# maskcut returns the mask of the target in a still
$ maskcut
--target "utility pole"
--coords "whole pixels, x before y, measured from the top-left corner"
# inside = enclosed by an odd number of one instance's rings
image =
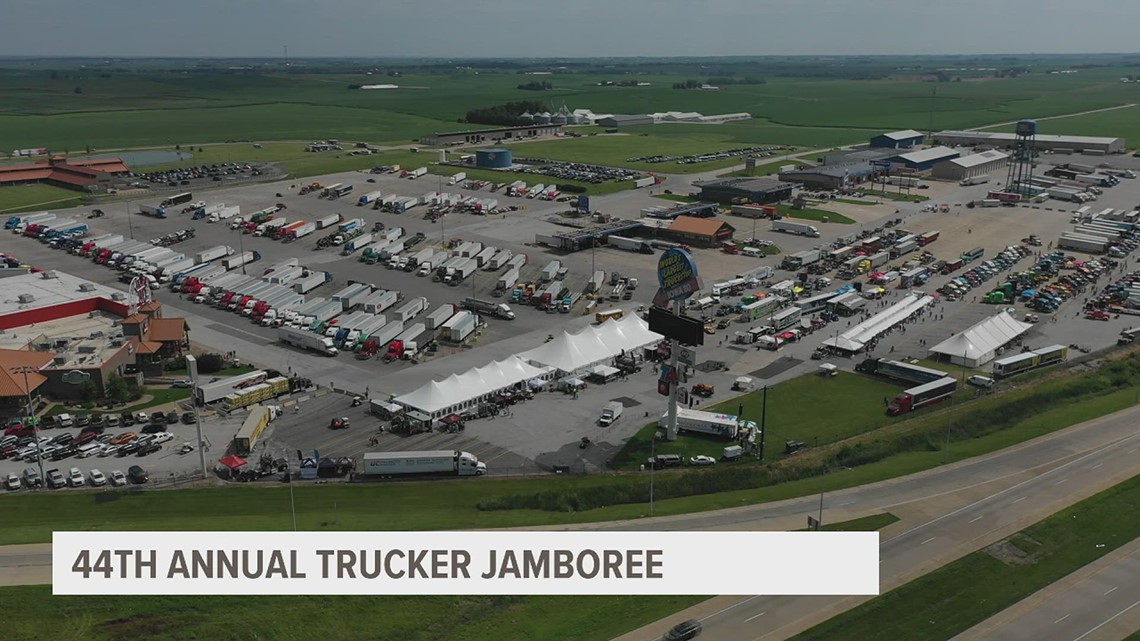
[[[126,216],[128,224],[129,235],[132,240],[134,240],[133,227],[132,219],[129,204],[126,207]]]
[[[33,436],[36,442],[36,455],[39,472],[39,478],[41,486],[46,486],[46,479],[44,475],[42,451],[42,446],[39,439],[39,431],[38,422],[33,412],[31,396],[31,390],[28,376],[30,372],[38,374],[36,369],[29,366],[20,366],[10,371],[17,373],[22,373],[24,377],[26,400],[27,421],[32,425],[33,431]]]
[[[766,432],[766,414],[768,387],[766,384],[763,389],[762,402],[762,411],[760,429],[760,439],[758,453],[758,460],[762,462],[764,460],[764,456]]]
[[[670,365],[675,379],[670,386],[668,407],[666,440],[676,440],[678,432],[677,427],[678,392],[681,378],[678,374],[679,354],[681,347],[679,340],[670,338]],[[672,304],[672,312],[674,316],[681,316],[681,300],[675,300]]]
[[[198,383],[199,379],[196,359],[193,355],[187,354],[185,358],[191,381],[191,393],[192,403],[194,407],[195,420],[197,432],[197,447],[199,454],[201,472],[203,479],[207,478],[207,471],[203,443],[200,409],[197,405],[197,399]]]

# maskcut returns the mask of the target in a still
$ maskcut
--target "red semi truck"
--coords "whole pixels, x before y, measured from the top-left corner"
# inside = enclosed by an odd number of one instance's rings
[[[952,395],[956,389],[957,383],[955,379],[950,377],[945,377],[940,379],[908,389],[901,393],[889,404],[887,414],[893,416],[897,416],[938,403]]]

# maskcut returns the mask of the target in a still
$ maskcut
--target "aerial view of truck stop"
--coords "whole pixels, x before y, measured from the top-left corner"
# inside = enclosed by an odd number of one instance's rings
[[[172,39],[120,15],[56,24],[36,5],[16,5],[0,30],[0,223],[0,481],[0,587],[14,607],[6,626],[10,639],[296,639],[317,629],[328,639],[649,641],[1140,639],[1140,476],[1140,146],[1140,55],[1103,47],[1129,41],[1132,7],[1011,1],[961,23],[965,3],[897,9],[826,2],[822,23],[802,6],[710,0],[697,7],[584,7],[360,6],[336,1],[269,14],[250,5],[153,8],[164,24],[181,24],[197,35]],[[113,533],[126,549],[146,542],[138,533],[577,533],[779,533],[877,533],[877,594],[723,592],[688,595],[645,590],[351,593],[293,584],[265,592],[64,591],[52,533]],[[759,545],[723,550],[703,572],[733,576],[732,558],[783,568],[796,561]],[[890,24],[892,38],[867,38]]]

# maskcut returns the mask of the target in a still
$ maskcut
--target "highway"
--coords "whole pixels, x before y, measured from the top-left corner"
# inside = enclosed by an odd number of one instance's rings
[[[831,493],[824,496],[824,521],[833,522],[889,511],[903,520],[885,529],[881,552],[881,585],[884,592],[1001,539],[1065,507],[1135,475],[1140,467],[1140,408],[1133,407],[995,453],[905,477]],[[787,638],[866,600],[862,597],[717,597],[620,637],[618,641],[653,641],[675,623],[692,617],[704,620],[705,637],[722,641],[764,641]],[[674,530],[785,530],[805,527],[806,516],[818,514],[820,497],[816,495],[781,502],[695,514],[576,526],[558,526],[544,529],[663,531]],[[0,547],[0,585],[48,583],[50,579],[49,545]],[[1079,600],[1081,614],[1069,617],[1088,628],[1109,620],[1101,631],[1128,620],[1140,607],[1119,615],[1125,595],[1136,596],[1134,571],[1130,582],[1121,580],[1116,599]],[[1039,619],[1058,610],[1046,608],[1019,616]],[[1132,559],[1122,570],[1136,569]],[[1114,572],[1099,575],[1114,581]]]
[[[997,453],[907,477],[825,495],[825,521],[834,522],[881,512],[894,513],[903,520],[884,530],[881,548],[881,586],[884,593],[962,556],[993,543],[1057,511],[1135,475],[1140,468],[1140,408],[1127,409]],[[720,641],[767,641],[787,638],[867,600],[863,597],[752,597],[719,597],[622,636],[616,641],[652,641],[677,622],[694,617],[704,621],[705,636]],[[640,530],[775,530],[804,528],[807,514],[817,514],[819,495],[773,504],[708,513],[595,526],[599,529]],[[1078,620],[1084,623],[1107,620],[1121,610],[1112,599],[1088,604]],[[1041,638],[1068,638],[1048,634]]]
[[[1004,641],[1035,641],[1041,639],[1084,641],[1117,641],[1140,629],[1140,538],[1118,549],[956,637],[952,641],[979,641],[1000,638]]]

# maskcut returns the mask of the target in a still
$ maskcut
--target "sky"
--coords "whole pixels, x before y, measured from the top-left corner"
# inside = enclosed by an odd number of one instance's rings
[[[1135,25],[1140,23],[1140,3],[1115,0],[329,0],[2,0],[0,56],[279,57],[287,45],[289,57],[564,57],[903,54],[1060,53],[1136,52]]]

